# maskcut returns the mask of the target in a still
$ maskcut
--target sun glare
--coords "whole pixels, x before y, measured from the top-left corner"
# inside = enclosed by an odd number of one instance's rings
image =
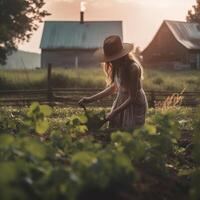
[[[184,2],[182,1],[184,0],[175,0],[177,1],[173,0],[132,0],[136,3],[144,6],[148,6],[152,5],[153,6],[168,7],[174,5],[180,4]],[[185,0],[184,4],[185,2],[186,4],[189,3],[191,4],[192,1],[195,3],[195,0],[189,0]]]

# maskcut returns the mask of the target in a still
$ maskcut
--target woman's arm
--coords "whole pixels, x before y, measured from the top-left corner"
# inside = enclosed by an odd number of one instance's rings
[[[90,102],[91,102],[99,100],[108,96],[114,93],[115,89],[115,85],[113,82],[113,84],[102,91],[101,92],[90,97],[89,96]]]
[[[94,101],[96,101],[106,97],[114,93],[116,87],[114,82],[113,84],[108,87],[104,90],[99,93],[94,95],[90,97],[86,97],[82,98],[79,102],[79,104],[90,103]]]

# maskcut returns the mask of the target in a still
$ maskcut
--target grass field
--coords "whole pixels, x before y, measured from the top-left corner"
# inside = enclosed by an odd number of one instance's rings
[[[157,70],[145,70],[145,78],[143,83],[145,90],[155,90],[178,91],[182,91],[185,87],[186,91],[200,91],[200,71],[196,71],[192,70],[188,71],[179,71]],[[52,83],[54,88],[80,87],[93,88],[105,87],[105,77],[103,72],[101,68],[96,68],[94,69],[91,68],[87,69],[80,69],[76,70],[70,69],[54,69],[52,75]],[[38,70],[16,70],[8,71],[0,70],[0,90],[25,89],[39,89],[47,87],[47,70],[40,69]]]

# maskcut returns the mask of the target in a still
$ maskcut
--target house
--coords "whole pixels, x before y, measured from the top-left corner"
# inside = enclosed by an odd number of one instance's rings
[[[119,35],[123,41],[122,25],[122,21],[84,21],[82,16],[80,21],[46,21],[44,27],[40,48],[41,48],[41,67],[47,67],[49,63],[56,67],[63,67],[68,68],[79,67],[94,66],[98,64],[98,59],[93,55],[95,51],[103,46],[103,42],[105,38],[111,35]]]
[[[196,23],[173,21],[166,20],[162,24],[155,36],[148,46],[144,49],[142,53],[143,57],[143,62],[144,66],[150,67],[175,68],[181,69],[184,68],[200,69],[200,25]]]

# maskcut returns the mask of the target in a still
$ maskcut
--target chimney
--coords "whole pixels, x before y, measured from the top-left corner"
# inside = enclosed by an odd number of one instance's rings
[[[84,24],[84,13],[86,9],[86,2],[85,1],[81,1],[80,8],[81,9],[80,16],[80,23],[83,24]]]
[[[80,13],[80,23],[83,24],[84,24],[84,12],[82,10]]]

